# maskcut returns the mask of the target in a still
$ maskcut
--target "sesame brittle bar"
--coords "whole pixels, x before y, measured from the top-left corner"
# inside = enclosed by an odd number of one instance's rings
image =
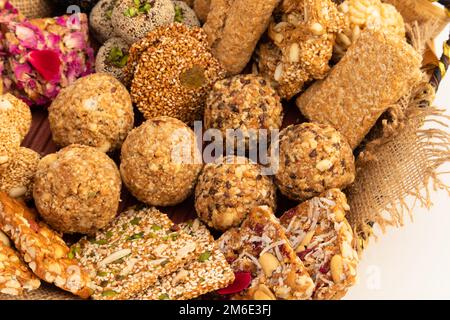
[[[24,290],[30,291],[38,289],[40,286],[40,281],[31,271],[21,259],[16,251],[12,248],[0,241],[0,293],[17,296],[23,294]]]
[[[345,194],[337,189],[331,189],[320,196],[311,199],[284,213],[280,220],[292,245],[313,279],[316,286],[312,299],[340,299],[356,281],[356,270],[358,263],[358,255],[354,248],[354,239],[352,229],[344,216],[349,209]]]
[[[92,292],[91,288],[92,284],[88,274],[85,270],[80,267],[78,261],[69,257],[69,249],[61,237],[47,226],[46,224],[38,220],[36,213],[32,211],[20,202],[11,198],[3,192],[0,192],[0,227],[11,239],[19,252],[32,271],[41,279],[53,284],[62,289],[70,292],[83,298],[88,298]]]
[[[231,229],[223,234],[218,242],[227,259],[231,264],[235,272],[250,272],[252,276],[252,281],[248,289],[234,295],[232,299],[255,299],[259,300],[274,299],[296,300],[298,299],[310,299],[314,289],[314,284],[305,267],[290,245],[283,228],[270,209],[264,206],[254,208],[240,228]]]
[[[131,298],[155,284],[159,277],[163,277],[180,269],[186,264],[197,257],[201,249],[193,238],[177,226],[164,214],[154,208],[139,209],[135,206],[122,213],[107,227],[96,234],[92,239],[84,238],[72,247],[72,251],[82,264],[88,267],[92,274],[96,287],[95,291],[92,297],[99,300],[119,300]]]
[[[234,281],[234,273],[223,254],[218,247],[208,229],[197,219],[179,225],[181,229],[192,236],[197,241],[202,249],[200,254],[190,263],[180,270],[165,277],[161,278],[152,286],[145,291],[137,296],[138,299],[153,300],[161,299],[184,300],[193,299],[205,294],[227,286]]]

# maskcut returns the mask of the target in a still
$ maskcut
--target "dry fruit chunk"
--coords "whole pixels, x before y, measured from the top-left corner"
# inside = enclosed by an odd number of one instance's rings
[[[152,286],[137,296],[138,299],[151,300],[165,299],[176,300],[184,300],[193,299],[205,294],[225,287],[234,281],[234,274],[232,270],[221,251],[218,247],[208,229],[197,219],[180,224],[179,227],[194,238],[199,244],[200,248],[200,253],[195,260],[187,264],[181,269],[165,277],[161,278]]]
[[[164,277],[182,269],[187,264],[198,258],[201,248],[194,238],[178,227],[164,214],[160,212],[155,208],[139,208],[133,207],[122,213],[107,227],[100,231],[93,238],[84,238],[72,247],[73,254],[91,271],[96,287],[92,298],[102,300],[116,300],[127,299],[132,297],[153,285],[157,282],[159,277]]]
[[[270,208],[266,206],[262,206],[254,208],[240,228],[231,229],[224,233],[218,240],[219,246],[236,273],[251,273],[252,280],[248,288],[232,295],[233,299],[246,299],[268,300],[283,299],[288,300],[309,299],[314,292],[314,284],[305,267],[291,246],[284,230]]]
[[[38,289],[40,285],[40,281],[28,268],[14,249],[6,245],[0,240],[0,293],[17,296],[22,294],[26,291],[30,291]]]
[[[346,196],[339,189],[330,189],[330,190],[289,210],[282,215],[280,221],[285,230],[291,244],[307,269],[315,284],[313,299],[341,299],[347,291],[356,281],[356,270],[358,263],[358,256],[354,247],[355,241],[352,229],[345,217],[350,208],[347,203]]]
[[[401,37],[405,38],[405,25],[402,16],[393,5],[381,2],[380,0],[345,0],[339,7],[339,11],[343,13],[346,20],[346,24],[344,30],[338,34],[334,48],[334,55],[337,60],[341,59],[349,47],[358,39],[361,34],[362,30],[378,30],[395,34]]]
[[[87,298],[91,295],[93,286],[89,275],[77,261],[71,257],[69,249],[63,240],[60,235],[51,230],[46,224],[38,220],[36,213],[28,208],[20,202],[11,198],[4,193],[0,191],[0,229],[8,235],[23,258],[33,272],[41,279],[47,282],[52,283],[63,290],[68,291],[83,298]]]
[[[268,30],[269,41],[260,43],[257,55],[258,65],[258,72],[271,80],[279,95],[283,98],[290,99],[302,90],[305,83],[311,80],[324,78],[330,70],[329,63],[332,56],[333,47],[337,33],[341,32],[344,26],[344,17],[338,10],[336,5],[330,0],[307,0],[303,1],[283,0],[276,12]]]

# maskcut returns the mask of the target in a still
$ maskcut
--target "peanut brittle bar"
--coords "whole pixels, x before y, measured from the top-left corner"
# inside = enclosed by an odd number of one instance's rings
[[[17,296],[23,294],[24,290],[30,291],[38,289],[40,286],[40,281],[31,271],[21,259],[16,251],[12,248],[0,241],[0,293]]]
[[[202,252],[190,263],[180,270],[165,277],[161,278],[152,286],[142,293],[136,296],[137,299],[154,300],[162,299],[181,300],[193,299],[205,294],[227,286],[234,281],[234,273],[209,231],[197,218],[195,220],[180,224],[181,229],[192,236],[198,242]]]
[[[79,265],[77,260],[70,258],[69,249],[61,237],[47,226],[46,224],[38,220],[36,213],[32,211],[20,202],[11,198],[3,192],[0,192],[0,227],[11,239],[19,252],[32,271],[41,279],[53,284],[62,289],[70,292],[83,298],[88,298],[92,292],[92,284],[88,273]]]
[[[312,299],[340,299],[356,281],[356,270],[358,263],[358,255],[354,248],[354,241],[352,229],[344,216],[349,209],[345,194],[337,189],[331,189],[320,196],[311,199],[284,213],[280,220],[292,245],[313,279],[316,287]]]
[[[314,288],[314,284],[305,267],[290,245],[283,228],[270,209],[264,206],[254,208],[240,228],[231,229],[223,234],[218,240],[219,246],[232,266],[235,272],[252,272],[252,281],[248,289],[234,295],[232,299],[283,299],[290,300],[311,298]]]
[[[131,298],[140,292],[145,290],[156,283],[159,277],[163,277],[176,271],[197,257],[201,249],[192,236],[183,231],[166,216],[155,208],[138,209],[137,207],[132,207],[123,212],[107,227],[99,232],[92,238],[84,238],[72,247],[72,253],[91,271],[96,287],[92,298],[100,300],[119,300]]]

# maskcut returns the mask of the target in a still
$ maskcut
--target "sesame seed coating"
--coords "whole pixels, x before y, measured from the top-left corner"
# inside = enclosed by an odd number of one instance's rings
[[[304,123],[299,125],[291,125],[280,132],[279,169],[275,176],[275,182],[283,194],[289,198],[295,200],[302,201],[317,195],[331,188],[344,188],[353,183],[355,176],[355,169],[354,158],[352,150],[342,135],[331,126],[311,123]]]
[[[19,133],[15,130],[7,127],[0,126],[0,174],[3,174],[4,170],[6,170],[8,164],[13,158],[14,153],[16,153],[20,146],[21,141],[21,137]]]
[[[10,197],[17,198],[21,198],[27,200],[31,199],[35,172],[36,172],[40,156],[37,152],[27,148],[21,147],[9,163],[4,173],[0,177],[0,191],[6,192]]]
[[[182,1],[172,1],[174,5],[175,11],[175,15],[174,22],[182,23],[189,26],[195,26],[200,27],[200,22],[197,17],[194,11],[186,2]]]
[[[179,225],[181,229],[193,237],[199,245],[200,249],[200,253],[194,260],[175,272],[167,276],[158,279],[156,283],[145,291],[137,295],[135,299],[152,300],[164,299],[177,300],[184,300],[193,299],[210,292],[223,288],[233,282],[234,278],[234,274],[220,249],[218,247],[208,229],[197,219],[195,220],[186,222]]]
[[[90,28],[95,38],[101,43],[103,43],[109,39],[114,36],[115,32],[111,20],[112,11],[117,0],[100,0],[94,7],[91,12],[89,18],[89,22]]]
[[[168,206],[177,204],[185,200],[192,192],[202,167],[201,156],[193,131],[181,121],[168,117],[159,117],[147,121],[131,132],[124,143],[121,154],[121,162],[120,169],[124,183],[134,196],[144,203],[159,206]]]
[[[274,90],[265,79],[254,75],[241,75],[219,81],[214,84],[213,88],[208,97],[206,105],[204,119],[205,129],[215,128],[220,130],[225,138],[227,129],[241,129],[248,143],[249,134],[248,129],[265,129],[269,130],[274,129],[279,129],[282,124],[283,110],[280,99]]]
[[[275,187],[270,177],[262,175],[260,167],[256,164],[250,162],[247,158],[232,156],[217,159],[216,162],[206,164],[200,176],[195,192],[195,208],[200,219],[209,226],[222,231],[239,226],[254,206],[265,205],[273,209],[276,207],[276,192]]]
[[[194,260],[200,253],[200,247],[194,238],[174,224],[167,216],[153,207],[141,209],[133,206],[122,213],[107,227],[99,232],[92,238],[84,238],[78,243],[72,247],[72,251],[82,264],[89,269],[96,285],[95,291],[92,297],[98,300],[117,300],[131,298],[140,292],[155,284],[159,277],[163,277],[180,269],[186,264]]]
[[[148,34],[146,38],[132,46],[127,71],[131,84],[131,92],[132,100],[147,119],[162,115],[174,117],[188,123],[202,119],[206,96],[216,81],[224,78],[225,72],[219,63],[210,52],[206,39],[206,35],[202,29],[197,27],[189,27],[179,23],[168,26],[158,28]]]
[[[99,50],[96,57],[95,67],[96,73],[107,73],[111,75],[123,83],[125,78],[125,65],[122,67],[120,64],[116,65],[110,61],[111,54],[112,50],[119,50],[125,55],[127,55],[129,50],[129,46],[127,42],[122,39],[117,37],[113,37],[106,41],[103,45]]]
[[[17,131],[20,134],[22,141],[30,129],[32,116],[29,106],[25,102],[8,93],[0,96],[0,126],[9,128]]]
[[[92,233],[101,228],[105,227],[115,216],[119,205],[121,185],[120,174],[114,162],[105,154],[92,147],[77,145],[71,145],[61,150],[57,153],[46,156],[38,164],[33,191],[33,196],[38,210],[43,218],[58,231],[68,233]]]
[[[70,86],[62,90],[49,108],[49,119],[53,140],[62,147],[72,144],[81,144],[95,147],[102,151],[107,152],[119,148],[134,124],[134,114],[130,96],[125,87],[116,79],[110,75],[98,73],[81,78]]]
[[[174,21],[175,13],[174,7],[171,0],[141,0],[141,3],[151,4],[148,12],[144,13],[139,12],[132,16],[127,16],[126,12],[131,8],[135,9],[135,0],[122,0],[115,5],[112,14],[111,19],[116,35],[122,38],[130,44],[134,43],[145,37],[147,33],[159,26],[167,25]]]

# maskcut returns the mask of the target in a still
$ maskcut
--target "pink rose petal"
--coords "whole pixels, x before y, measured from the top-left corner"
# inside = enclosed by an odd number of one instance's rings
[[[46,81],[51,81],[58,80],[60,76],[60,70],[61,62],[57,53],[51,50],[35,50],[30,52],[28,56],[28,60],[30,63],[39,73]]]
[[[235,278],[234,282],[225,288],[217,290],[217,294],[218,293],[222,295],[226,295],[236,293],[238,293],[248,288],[252,280],[252,277],[250,272],[236,272],[235,274]]]

